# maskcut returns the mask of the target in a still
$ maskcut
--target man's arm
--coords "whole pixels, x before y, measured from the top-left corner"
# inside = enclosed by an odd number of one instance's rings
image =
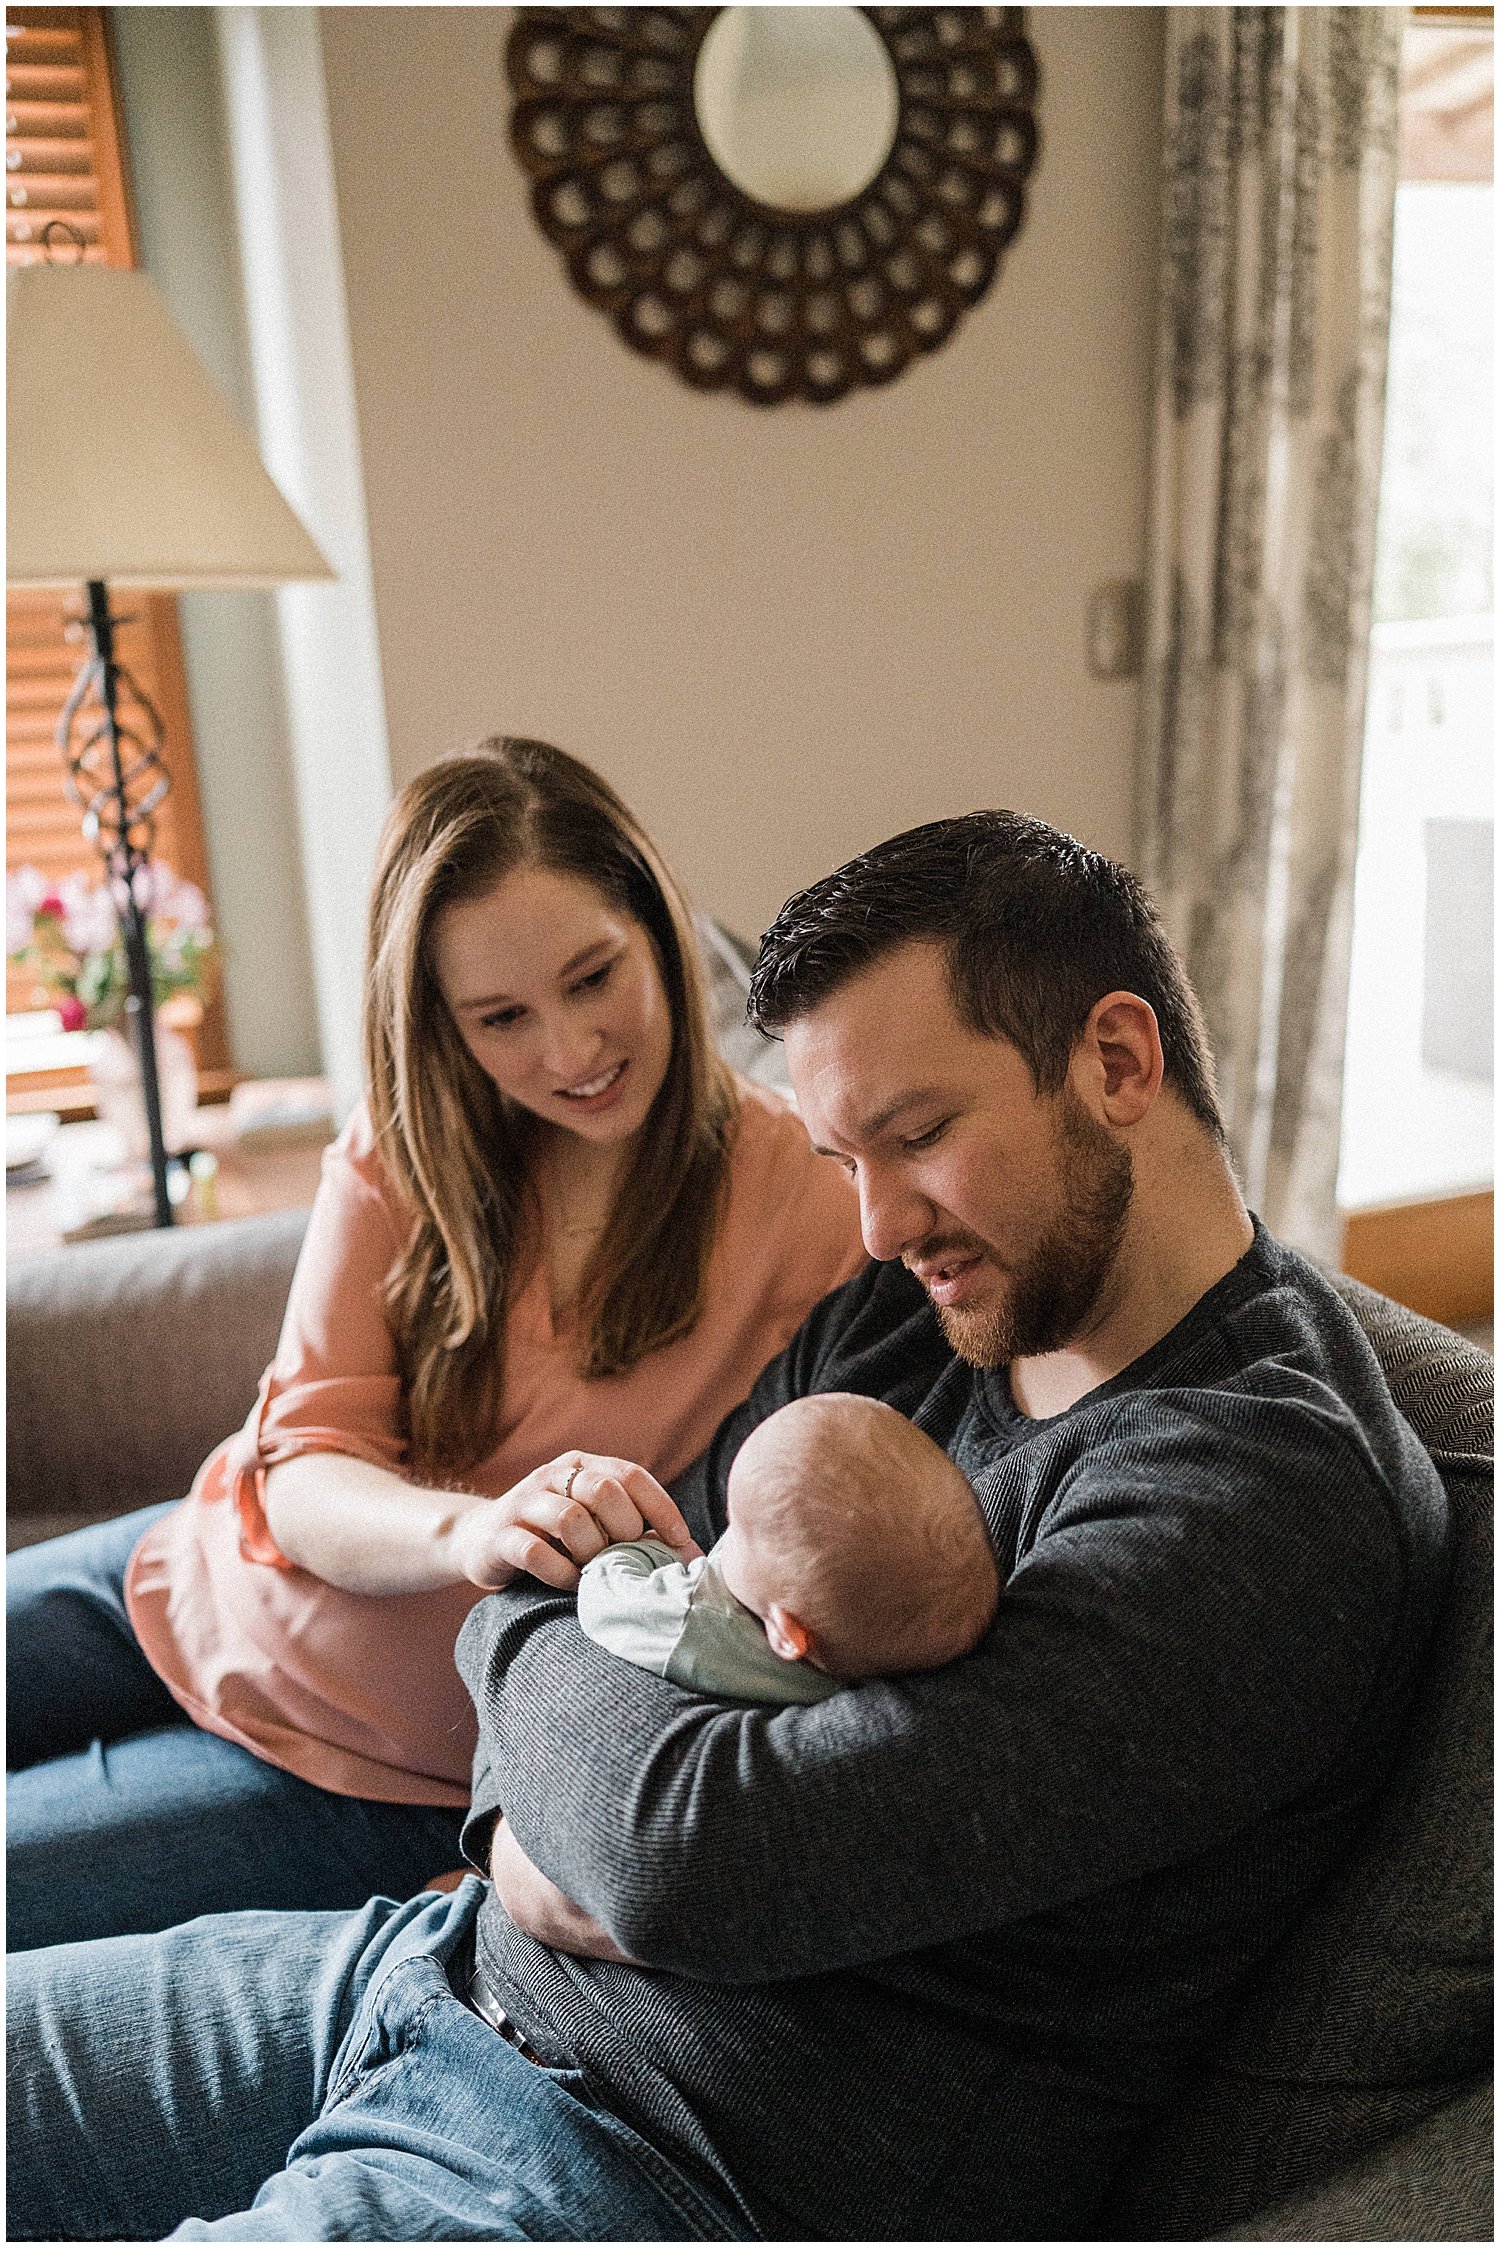
[[[1077,1464],[1053,1499],[1045,1533],[1010,1581],[988,1638],[974,1654],[940,1672],[862,1684],[815,1707],[776,1712],[719,1708],[609,1658],[582,1638],[568,1606],[543,1590],[508,1590],[474,1610],[459,1642],[459,1665],[474,1692],[490,1766],[521,1851],[637,1961],[706,1979],[753,1982],[835,1969],[945,1941],[1050,1907],[1204,1848],[1301,1793],[1340,1750],[1374,1685],[1403,1598],[1404,1556],[1388,1503],[1356,1446],[1320,1416],[1289,1407],[1264,1411],[1251,1470],[1263,1503],[1227,1503],[1204,1485],[1204,1450],[1249,1441],[1210,1410],[1141,1468],[1128,1441]]]
[[[490,1858],[490,1873],[498,1899],[515,1925],[554,1948],[575,1955],[625,1962],[628,1957],[606,1931],[539,1871],[523,1853],[504,1819],[496,1824]]]

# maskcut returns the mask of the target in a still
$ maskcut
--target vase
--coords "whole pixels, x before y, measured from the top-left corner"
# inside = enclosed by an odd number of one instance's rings
[[[120,1139],[126,1162],[149,1161],[150,1144],[137,1050],[132,1036],[118,1027],[94,1032],[87,1064],[98,1118],[113,1127]],[[191,1144],[197,1105],[197,1071],[192,1048],[182,1034],[158,1021],[155,1026],[157,1072],[165,1146],[170,1155]]]

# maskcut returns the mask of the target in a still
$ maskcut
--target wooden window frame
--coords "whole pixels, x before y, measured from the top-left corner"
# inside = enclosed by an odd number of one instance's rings
[[[1493,1189],[1410,1202],[1398,1202],[1344,1214],[1342,1271],[1428,1317],[1454,1327],[1472,1327],[1493,1319],[1494,1237],[1494,1196]]]

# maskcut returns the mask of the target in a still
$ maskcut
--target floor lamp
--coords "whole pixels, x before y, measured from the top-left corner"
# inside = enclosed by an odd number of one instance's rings
[[[33,590],[85,588],[89,648],[57,728],[69,793],[83,808],[83,831],[102,855],[120,929],[148,1128],[156,1225],[172,1224],[157,1069],[147,923],[153,818],[169,788],[159,717],[117,659],[110,592],[261,588],[334,574],[264,469],[254,445],[180,333],[148,275],[84,262],[45,262],[8,269],[7,278],[7,584]]]

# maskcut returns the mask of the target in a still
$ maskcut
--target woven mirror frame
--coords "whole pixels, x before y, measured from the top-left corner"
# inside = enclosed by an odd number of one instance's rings
[[[862,10],[889,55],[899,92],[894,144],[863,192],[831,208],[801,213],[763,205],[733,183],[709,151],[694,108],[694,69],[717,8],[546,8],[520,8],[507,47],[512,147],[532,181],[533,211],[581,296],[609,315],[624,341],[700,390],[733,389],[755,404],[832,403],[859,386],[884,384],[950,337],[964,312],[983,297],[1024,217],[1026,183],[1037,156],[1036,63],[1019,8],[876,7]]]

